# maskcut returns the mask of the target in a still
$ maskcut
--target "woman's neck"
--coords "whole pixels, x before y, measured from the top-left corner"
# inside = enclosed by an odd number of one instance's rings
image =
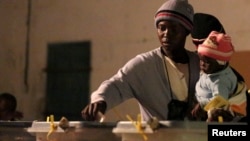
[[[189,62],[189,58],[185,49],[179,50],[175,50],[171,51],[165,50],[163,47],[162,50],[163,54],[169,58],[176,63],[180,63],[185,64]]]

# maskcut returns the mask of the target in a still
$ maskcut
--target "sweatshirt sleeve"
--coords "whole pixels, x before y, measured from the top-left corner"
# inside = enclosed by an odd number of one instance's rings
[[[118,72],[109,79],[102,82],[98,89],[92,93],[91,97],[91,101],[92,103],[98,101],[103,100],[107,102],[107,110],[108,110],[121,103],[131,98],[134,98],[136,93],[141,93],[143,88],[141,88],[142,82],[146,80],[143,79],[144,74],[147,69],[146,67],[152,65],[147,63],[151,62],[149,60],[145,61],[145,58],[141,55],[137,55],[137,56],[126,63],[122,68],[118,70]]]

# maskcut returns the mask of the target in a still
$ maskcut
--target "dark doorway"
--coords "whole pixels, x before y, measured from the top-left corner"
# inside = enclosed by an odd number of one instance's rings
[[[47,74],[46,95],[47,95],[46,99],[45,116],[54,115],[55,120],[60,120],[63,116],[72,121],[82,120],[81,115],[81,111],[84,106],[88,103],[89,95],[89,88],[90,70],[91,72],[90,63],[90,46],[91,46],[90,42],[74,42],[70,43],[54,43],[48,44],[47,66],[46,70]]]

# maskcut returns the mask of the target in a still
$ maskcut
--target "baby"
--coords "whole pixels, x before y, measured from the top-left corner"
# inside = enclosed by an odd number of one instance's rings
[[[201,108],[205,110],[209,113],[213,110],[219,108],[223,108],[220,110],[228,110],[225,119],[229,121],[233,119],[233,115],[228,107],[229,104],[228,99],[234,94],[237,87],[237,77],[229,65],[229,61],[234,51],[234,48],[231,42],[231,38],[228,35],[214,31],[212,31],[203,43],[199,45],[197,50],[200,60],[200,67],[201,71],[200,74],[200,78],[196,85],[196,97],[199,104],[196,105],[192,112],[193,115],[197,115],[198,112]],[[207,121],[209,121],[212,115],[208,115]]]

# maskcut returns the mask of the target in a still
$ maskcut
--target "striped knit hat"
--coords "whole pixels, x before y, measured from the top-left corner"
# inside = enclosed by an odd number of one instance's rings
[[[209,57],[220,61],[229,61],[234,51],[234,50],[233,46],[231,42],[231,38],[227,35],[222,33],[220,33],[216,31],[212,31],[203,43],[198,46],[198,53]]]
[[[188,31],[191,31],[193,27],[193,19],[194,11],[192,5],[191,6],[188,2],[188,0],[168,0],[158,9],[155,15],[155,24],[157,28],[158,23],[163,20],[170,20],[178,22],[184,26]]]

